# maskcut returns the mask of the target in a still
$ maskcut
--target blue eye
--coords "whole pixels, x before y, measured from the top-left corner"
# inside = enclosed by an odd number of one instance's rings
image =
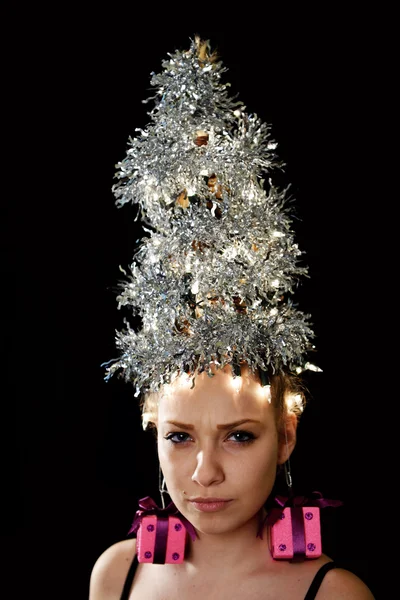
[[[179,444],[188,441],[188,438],[190,438],[189,434],[182,432],[173,432],[167,435],[166,435],[164,439],[168,440],[175,444]]]
[[[234,443],[243,445],[245,444],[249,444],[256,439],[254,435],[250,432],[239,430],[231,432],[226,440],[235,442]],[[184,432],[171,432],[163,438],[167,440],[176,445],[182,444],[187,442],[191,440],[191,436]]]
[[[228,439],[233,437],[235,442],[243,444],[250,443],[256,439],[254,435],[250,432],[237,430],[238,431],[235,431],[230,434]]]

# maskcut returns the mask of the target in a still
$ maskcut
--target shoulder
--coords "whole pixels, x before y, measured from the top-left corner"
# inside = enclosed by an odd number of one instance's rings
[[[374,600],[374,597],[369,589],[361,579],[353,573],[343,568],[334,568],[327,572],[322,582],[316,597],[317,600]]]
[[[119,600],[122,592],[123,586],[136,550],[136,539],[128,539],[117,543],[106,549],[99,557],[95,563],[91,572],[89,600]]]

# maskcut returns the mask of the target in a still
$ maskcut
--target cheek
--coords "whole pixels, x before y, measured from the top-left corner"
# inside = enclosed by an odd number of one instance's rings
[[[191,479],[191,474],[188,470],[187,465],[187,459],[184,458],[184,453],[180,453],[170,448],[162,440],[158,442],[158,454],[161,471],[164,475],[169,496],[179,510],[184,514],[185,508],[182,502],[182,492],[190,489]]]
[[[183,462],[185,458],[184,453],[179,453],[176,449],[172,447],[162,439],[158,439],[158,456],[161,469],[165,477],[172,483],[175,479],[179,478],[179,475],[183,473],[185,466]]]
[[[168,462],[167,454],[165,451],[163,441],[165,441],[158,436],[157,443],[157,451],[161,469],[164,471],[164,467],[167,466]]]
[[[254,491],[254,495],[253,500],[257,502],[262,498],[267,497],[271,491],[275,481],[277,469],[278,453],[278,445],[277,436],[273,435],[259,440],[259,443],[244,450],[235,457],[230,469],[230,480],[241,486],[245,489]],[[252,501],[250,495],[248,500]]]
[[[268,483],[270,479],[275,477],[277,462],[277,447],[269,448],[261,446],[253,452],[244,452],[242,456],[238,456],[231,466],[231,472],[237,481],[246,481],[250,485],[260,486],[263,482]]]

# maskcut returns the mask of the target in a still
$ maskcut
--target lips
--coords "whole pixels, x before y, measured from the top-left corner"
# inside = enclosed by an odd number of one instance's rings
[[[189,500],[190,502],[197,511],[204,512],[214,512],[222,510],[229,506],[233,499],[215,498],[194,498]]]
[[[214,497],[197,497],[193,498],[189,498],[189,501],[193,502],[202,503],[207,503],[212,502],[210,503],[221,502],[227,502],[231,500],[231,499],[220,498]]]

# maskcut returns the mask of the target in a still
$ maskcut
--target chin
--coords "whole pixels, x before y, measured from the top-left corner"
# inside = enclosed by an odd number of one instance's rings
[[[221,516],[201,515],[199,517],[189,518],[194,527],[201,533],[208,535],[217,535],[229,533],[236,530],[240,525],[236,519],[228,518],[221,518]]]
[[[248,527],[252,529],[258,529],[257,525],[255,525],[255,520],[258,524],[258,519],[255,515],[249,519],[243,520],[236,520],[238,519],[222,521],[211,524],[201,523],[201,527],[198,527],[199,531],[209,535],[221,535],[233,533],[237,532],[243,528],[244,529]]]

